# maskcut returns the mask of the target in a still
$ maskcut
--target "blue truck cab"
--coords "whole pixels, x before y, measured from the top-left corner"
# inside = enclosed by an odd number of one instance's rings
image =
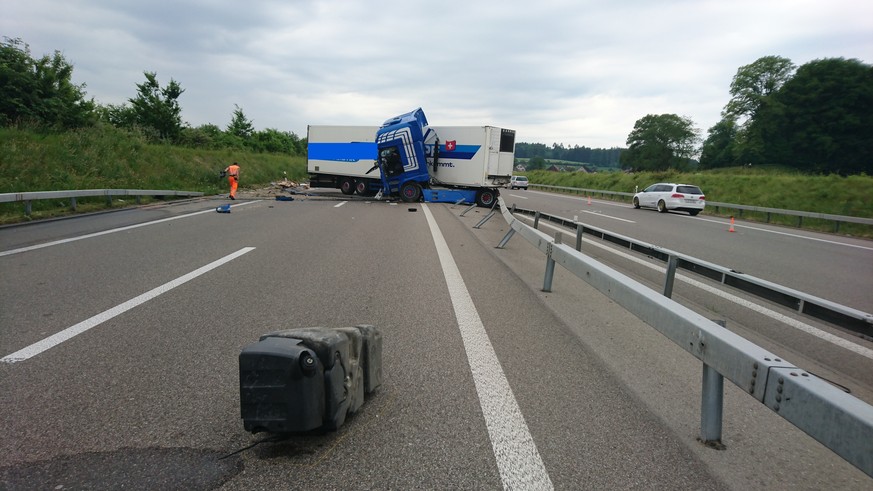
[[[429,128],[423,109],[419,108],[411,112],[389,119],[377,131],[376,138],[378,161],[383,183],[383,194],[398,194],[405,202],[417,202],[422,196],[422,190],[428,187],[430,180],[427,161],[428,152],[433,159],[434,145],[438,143],[435,132]]]
[[[476,203],[482,206],[493,206],[496,202],[498,194],[496,187],[485,184],[487,169],[484,157],[475,162],[471,157],[476,154],[483,155],[487,150],[481,145],[459,145],[470,155],[457,160],[458,165],[463,165],[471,176],[467,179],[455,179],[453,183],[446,182],[450,172],[459,173],[455,163],[449,161],[441,162],[440,155],[465,154],[454,144],[459,143],[456,136],[448,142],[441,142],[437,130],[429,126],[422,108],[386,120],[377,131],[375,139],[378,157],[377,164],[382,178],[382,196],[398,196],[405,202],[459,202]],[[472,134],[484,136],[483,128],[474,128]],[[442,127],[448,134],[452,134],[451,127]],[[449,166],[440,173],[441,166]],[[456,127],[456,131],[463,131],[462,127]]]

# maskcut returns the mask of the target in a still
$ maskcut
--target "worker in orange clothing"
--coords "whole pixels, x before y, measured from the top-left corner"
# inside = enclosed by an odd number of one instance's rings
[[[228,167],[223,171],[227,175],[230,188],[230,193],[229,195],[230,199],[235,200],[235,196],[238,186],[240,168],[239,163],[235,162]]]

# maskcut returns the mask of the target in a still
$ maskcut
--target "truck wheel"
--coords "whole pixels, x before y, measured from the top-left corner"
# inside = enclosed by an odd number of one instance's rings
[[[350,179],[343,179],[340,184],[340,189],[343,194],[348,195],[352,195],[355,191],[355,184],[354,180]]]
[[[416,183],[411,182],[407,182],[402,185],[400,189],[400,193],[402,201],[407,202],[418,202],[421,197],[421,190],[420,186]]]
[[[476,200],[477,204],[481,207],[491,207],[496,199],[496,192],[491,189],[482,189],[477,195]]]
[[[358,195],[362,196],[366,196],[366,194],[368,190],[367,182],[362,180],[358,180],[355,184],[355,191]]]

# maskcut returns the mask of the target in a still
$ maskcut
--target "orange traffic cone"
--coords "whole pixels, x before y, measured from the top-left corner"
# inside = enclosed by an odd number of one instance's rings
[[[732,216],[730,220],[730,227],[728,231],[733,233],[734,231],[735,233],[734,224],[734,217]]]

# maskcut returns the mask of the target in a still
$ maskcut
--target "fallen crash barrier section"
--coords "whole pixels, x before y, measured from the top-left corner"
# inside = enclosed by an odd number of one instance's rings
[[[586,282],[703,362],[700,441],[717,448],[722,445],[723,382],[725,378],[856,467],[873,478],[873,407],[743,338],[665,296],[602,264],[560,241],[560,232],[554,239],[517,219],[499,197],[500,212],[511,228],[497,247],[502,249],[516,232],[546,255],[544,290],[550,292],[555,263]]]
[[[352,327],[330,328],[320,327],[300,328],[276,331],[261,336],[260,340],[245,347],[239,355],[239,373],[241,412],[245,430],[250,432],[295,433],[318,429],[335,430],[344,423],[347,415],[356,413],[363,403],[366,394],[372,393],[382,383],[382,335],[376,327],[369,325],[360,325]]]

